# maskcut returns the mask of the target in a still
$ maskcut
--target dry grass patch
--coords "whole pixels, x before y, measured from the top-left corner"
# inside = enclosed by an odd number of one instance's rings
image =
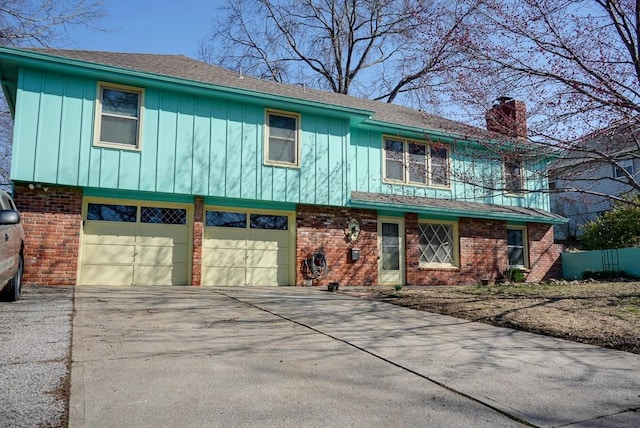
[[[614,282],[610,283],[573,283],[566,285],[548,285],[538,284],[482,286],[430,287],[406,287],[401,290],[383,287],[367,288],[367,295],[372,298],[381,299],[391,303],[416,309],[450,315],[457,317],[591,344],[640,354],[640,282]]]

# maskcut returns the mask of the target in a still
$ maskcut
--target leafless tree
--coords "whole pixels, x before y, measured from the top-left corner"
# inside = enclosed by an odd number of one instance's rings
[[[449,98],[461,108],[459,118],[474,119],[477,125],[484,121],[484,114],[498,96],[506,95],[527,101],[529,113],[528,148],[538,154],[551,154],[565,159],[554,173],[566,173],[584,183],[589,178],[585,171],[607,165],[609,170],[620,172],[607,178],[596,177],[595,180],[611,180],[614,184],[626,186],[627,191],[640,191],[640,174],[626,171],[624,161],[640,157],[639,121],[640,105],[640,2],[626,0],[484,0],[479,4],[472,2],[476,12],[465,21],[467,33],[454,40],[465,59],[449,70]],[[576,192],[620,200],[620,195],[600,190],[598,186],[578,186],[575,180],[564,180],[565,187],[556,187],[553,192]],[[421,19],[428,26],[429,17]]]
[[[218,17],[212,24],[210,37],[199,45],[200,59],[255,76],[293,84],[301,83],[339,93],[356,95],[391,102],[407,97],[408,101],[423,100],[434,94],[433,90],[443,84],[444,72],[462,59],[451,41],[462,36],[465,22],[473,13],[478,1],[370,0],[228,0]],[[429,19],[429,25],[423,25],[423,19]]]
[[[105,15],[101,0],[1,0],[0,5],[0,45],[9,46],[51,46],[63,43],[67,40],[66,27],[73,25],[91,26]],[[8,183],[10,167],[12,130],[12,119],[3,96],[0,92],[0,183]]]
[[[65,30],[68,25],[81,25],[90,26],[98,19],[104,16],[104,12],[101,0],[1,0],[0,5],[0,44],[16,46],[47,46],[64,41],[66,37]]]

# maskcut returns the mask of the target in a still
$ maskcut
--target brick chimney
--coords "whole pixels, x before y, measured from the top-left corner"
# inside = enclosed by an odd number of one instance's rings
[[[526,106],[524,102],[513,99],[509,97],[499,97],[496,104],[486,113],[487,130],[491,131],[501,133],[511,137],[527,137]]]

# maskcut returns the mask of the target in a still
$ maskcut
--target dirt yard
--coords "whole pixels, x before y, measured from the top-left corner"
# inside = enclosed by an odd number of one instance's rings
[[[457,317],[571,340],[640,354],[640,282],[588,282],[584,283],[563,283],[548,285],[541,284],[449,287],[405,287],[398,291],[387,287],[369,287],[351,292],[346,288],[345,292],[381,300],[415,309],[450,315]]]

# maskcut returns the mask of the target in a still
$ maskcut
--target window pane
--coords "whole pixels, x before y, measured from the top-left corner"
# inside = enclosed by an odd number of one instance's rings
[[[522,247],[508,247],[509,266],[524,266],[524,251]]]
[[[245,213],[225,212],[213,211],[206,211],[206,226],[226,227],[233,228],[246,228],[247,224],[246,220],[248,215]]]
[[[162,224],[174,224],[186,225],[186,209],[161,208],[159,207],[142,207],[141,212],[141,223]]]
[[[103,115],[100,130],[100,141],[105,142],[124,144],[135,146],[137,138],[137,120]]]
[[[395,161],[391,160],[387,160],[385,167],[385,175],[387,179],[393,180],[404,181],[403,172],[404,170],[402,162]]]
[[[409,182],[426,183],[426,146],[422,144],[411,143],[408,145],[409,149]]]
[[[421,253],[420,258],[420,262],[429,263],[454,265],[454,257],[453,226],[449,224],[423,223],[418,226],[420,231],[419,248]]]
[[[128,116],[134,118],[138,118],[138,112],[139,94],[137,93],[129,92],[107,88],[103,88],[102,95],[102,112]]]
[[[409,154],[413,156],[410,157],[417,156],[418,160],[419,159],[425,160],[424,159],[426,155],[426,144],[409,143]]]
[[[137,207],[134,206],[88,203],[87,220],[122,222],[136,222]]]
[[[290,136],[290,138],[294,138],[297,127],[297,118],[293,117],[276,115],[277,114],[269,114],[269,127],[270,135],[279,136]]]
[[[381,227],[382,231],[382,266],[383,270],[399,270],[400,266],[399,229],[399,225],[394,223],[382,223]]]
[[[389,140],[385,140],[385,178],[392,180],[404,181],[404,166],[403,155],[404,145],[402,141]]]
[[[430,149],[431,163],[431,184],[447,186],[449,185],[448,162],[448,149],[441,147],[436,147],[432,146]]]
[[[387,154],[387,158],[392,158],[390,154],[395,153],[395,159],[402,159],[402,154],[404,150],[404,144],[402,141],[390,140],[385,140],[385,150]]]
[[[518,229],[508,229],[507,232],[507,244],[510,246],[523,246],[523,231]]]
[[[269,160],[279,162],[283,162],[295,164],[296,162],[296,149],[295,142],[291,141],[274,138],[270,138],[269,143],[269,151],[268,156]]]
[[[508,192],[512,192],[517,193],[522,191],[523,174],[522,165],[521,161],[505,161],[505,187]]]
[[[394,223],[382,223],[382,239],[383,245],[391,245],[398,246],[399,242],[399,225]]]
[[[253,229],[259,229],[282,230],[288,230],[288,216],[271,215],[255,214],[250,214],[250,227]]]
[[[272,161],[297,164],[297,118],[273,114],[269,114],[268,117],[269,146],[268,151],[268,159]]]
[[[382,270],[400,270],[400,256],[398,248],[388,248],[384,250],[382,257]]]

